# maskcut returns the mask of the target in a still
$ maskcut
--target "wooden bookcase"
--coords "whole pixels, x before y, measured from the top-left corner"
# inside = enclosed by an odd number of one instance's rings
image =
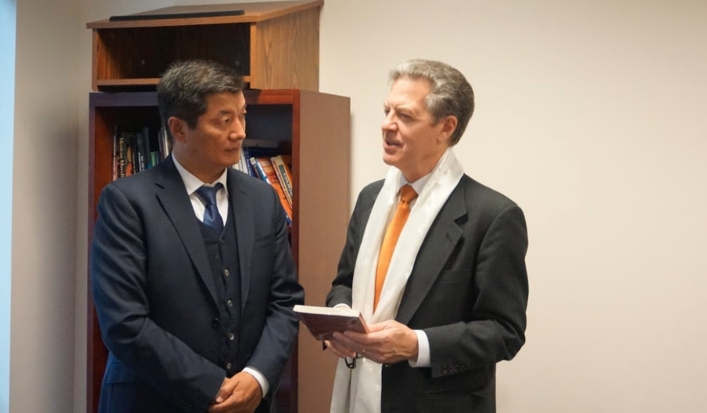
[[[99,91],[149,89],[158,83],[159,77],[171,62],[198,58],[214,60],[238,70],[252,89],[271,89],[294,88],[318,91],[319,35],[319,14],[324,0],[308,1],[286,1],[200,6],[175,6],[134,15],[160,14],[179,15],[187,13],[222,12],[232,10],[243,10],[245,14],[236,16],[181,18],[169,18],[154,20],[113,21],[109,19],[88,23],[87,27],[93,31],[92,90]]]
[[[296,89],[280,90],[245,90],[248,109],[245,146],[251,140],[274,140],[281,149],[292,156],[292,168],[294,184],[293,219],[290,236],[300,282],[304,286],[308,304],[323,305],[345,240],[349,205],[349,181],[350,103],[349,98]],[[89,206],[88,211],[89,249],[96,217],[96,207],[102,188],[112,180],[112,143],[114,127],[138,130],[146,125],[156,131],[160,124],[155,92],[124,92],[120,93],[91,93],[89,97]],[[334,357],[328,352],[322,352],[321,347],[303,327],[300,332],[299,342],[278,391],[279,412],[312,413],[328,411],[328,399],[334,372]],[[97,411],[101,383],[107,359],[107,350],[103,345],[91,293],[89,272],[88,323],[87,412],[92,413]],[[315,394],[322,397],[318,400],[311,398]],[[310,397],[297,397],[305,393]]]

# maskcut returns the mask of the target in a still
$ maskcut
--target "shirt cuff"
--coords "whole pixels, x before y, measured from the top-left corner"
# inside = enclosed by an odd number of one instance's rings
[[[252,367],[248,366],[243,369],[243,371],[248,373],[252,375],[259,383],[262,390],[263,397],[264,399],[269,390],[269,385],[268,381],[261,372],[256,369]]]
[[[336,305],[332,308],[345,308],[349,309],[351,308],[348,304],[342,303]]]
[[[421,330],[413,330],[417,336],[418,344],[418,359],[414,362],[410,360],[409,363],[411,367],[417,368],[426,367],[430,367],[430,355],[429,340],[426,334]]]

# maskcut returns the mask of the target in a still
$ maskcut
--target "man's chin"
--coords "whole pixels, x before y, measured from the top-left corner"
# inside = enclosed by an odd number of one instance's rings
[[[383,162],[388,165],[391,166],[396,166],[397,162],[397,157],[388,153],[384,152],[383,157]]]

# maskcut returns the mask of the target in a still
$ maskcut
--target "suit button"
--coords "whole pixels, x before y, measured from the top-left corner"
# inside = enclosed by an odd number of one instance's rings
[[[232,340],[230,341],[234,340],[234,336],[235,337],[233,333],[229,333],[229,340]]]
[[[228,364],[227,362],[226,369],[231,369],[232,365],[230,362]]]
[[[212,326],[214,329],[218,329],[220,326],[220,320],[218,318],[214,318],[212,321]]]
[[[230,307],[234,306],[233,305],[232,299],[231,301],[230,298],[227,302],[227,305]]]
[[[226,269],[224,270],[224,274],[227,278],[230,274],[230,273],[228,269]]]

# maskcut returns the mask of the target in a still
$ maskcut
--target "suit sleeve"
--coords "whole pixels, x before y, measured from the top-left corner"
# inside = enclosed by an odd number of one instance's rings
[[[473,270],[474,284],[474,304],[471,311],[471,321],[423,329],[429,339],[431,354],[431,367],[433,377],[459,372],[475,368],[492,365],[502,360],[511,360],[525,342],[526,312],[528,293],[528,284],[525,259],[528,243],[525,219],[520,207],[511,205],[501,211],[493,220],[480,245],[476,266]]]
[[[299,328],[299,321],[293,310],[294,305],[304,304],[304,291],[297,279],[294,261],[289,243],[285,213],[275,192],[271,190],[271,202],[273,203],[271,223],[274,229],[274,248],[275,254],[269,300],[265,325],[257,345],[247,365],[255,368],[265,376],[271,386],[276,385],[288,360],[296,339]]]
[[[101,195],[98,206],[98,218],[94,232],[91,257],[91,273],[93,296],[104,341],[107,347],[116,357],[167,399],[173,401],[185,411],[202,413],[212,404],[225,377],[225,371],[197,354],[181,341],[158,326],[150,317],[150,308],[146,293],[146,267],[147,253],[145,249],[143,223],[140,215],[120,190],[114,184],[108,184]]]

